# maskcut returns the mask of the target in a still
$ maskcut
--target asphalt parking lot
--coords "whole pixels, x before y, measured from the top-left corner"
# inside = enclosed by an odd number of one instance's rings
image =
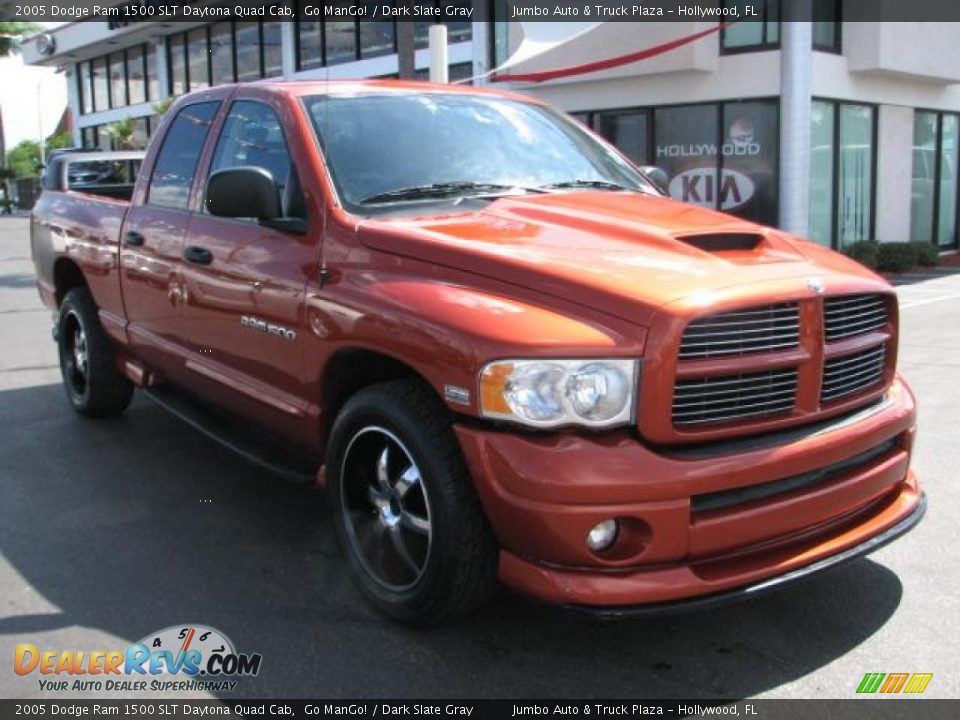
[[[933,672],[926,696],[960,697],[960,543],[956,542],[960,459],[960,274],[943,271],[905,276],[898,287],[902,311],[901,365],[918,394],[922,414],[915,464],[931,500],[925,521],[905,539],[799,586],[743,604],[681,617],[600,624],[503,593],[486,610],[456,624],[420,632],[393,625],[373,613],[353,589],[338,559],[323,512],[324,498],[311,489],[268,476],[141,398],[117,421],[85,421],[69,410],[61,388],[49,317],[36,296],[24,218],[0,219],[0,698],[55,697],[40,691],[35,677],[18,677],[11,668],[15,644],[29,642],[48,649],[121,649],[156,630],[185,623],[203,623],[223,630],[241,651],[263,654],[261,675],[241,683],[232,697],[746,698],[851,697],[865,672]]]

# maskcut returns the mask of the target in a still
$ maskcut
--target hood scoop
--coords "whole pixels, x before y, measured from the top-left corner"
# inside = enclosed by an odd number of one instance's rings
[[[756,250],[764,240],[763,235],[751,233],[712,233],[682,236],[675,238],[679,241],[705,252],[714,253],[730,252],[735,251],[748,252]]]

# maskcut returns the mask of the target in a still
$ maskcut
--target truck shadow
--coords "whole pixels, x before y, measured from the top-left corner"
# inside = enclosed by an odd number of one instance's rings
[[[0,619],[0,647],[8,660],[16,643],[35,642],[47,648],[109,649],[104,633],[124,644],[171,625],[198,623],[221,629],[242,652],[263,654],[262,671],[222,698],[263,697],[544,697],[738,698],[752,696],[815,671],[858,646],[884,626],[901,602],[902,586],[893,572],[870,560],[855,561],[791,589],[742,604],[680,617],[598,623],[568,612],[542,607],[505,592],[482,611],[453,625],[418,631],[387,622],[369,609],[349,582],[324,519],[324,498],[311,488],[269,477],[140,398],[120,420],[84,421],[68,411],[58,384],[0,392],[3,501],[0,505],[0,551],[11,568],[2,571],[3,594],[13,593],[17,573],[17,602],[4,598],[7,608],[56,607],[57,611],[12,613]],[[0,694],[9,697],[36,683],[9,675],[0,681]],[[92,629],[104,641],[91,648],[79,643]]]

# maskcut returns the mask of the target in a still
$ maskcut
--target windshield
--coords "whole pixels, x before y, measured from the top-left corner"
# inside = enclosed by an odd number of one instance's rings
[[[455,197],[586,189],[656,192],[639,171],[571,119],[554,110],[526,102],[496,97],[432,93],[388,93],[305,97],[305,105],[321,143],[331,175],[345,205],[367,209],[378,204]]]

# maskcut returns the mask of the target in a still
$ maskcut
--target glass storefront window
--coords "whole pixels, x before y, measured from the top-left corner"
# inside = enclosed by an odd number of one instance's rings
[[[96,140],[95,147],[102,151],[111,151],[113,148],[113,140],[107,133],[102,131],[105,125],[96,126]]]
[[[840,52],[841,30],[841,5],[840,0],[813,0],[812,45],[814,49],[832,52]]]
[[[639,165],[647,165],[648,123],[648,114],[643,111],[629,111],[627,112],[601,112],[596,114],[594,123],[596,129],[599,134],[614,145],[635,163]]]
[[[834,163],[834,104],[815,100],[812,104],[811,121],[811,160],[808,234],[810,239],[827,247],[831,246],[833,233],[833,185]]]
[[[212,81],[214,85],[234,82],[233,50],[232,41],[232,31],[230,22],[214,23],[210,28],[210,60]]]
[[[128,102],[126,84],[126,65],[124,51],[119,51],[108,56],[108,60],[110,83],[110,97],[111,101],[110,106],[113,108],[123,107],[129,104]]]
[[[933,242],[934,189],[936,182],[936,170],[938,135],[938,114],[931,112],[916,112],[914,118],[912,161],[911,208],[911,241]]]
[[[96,111],[101,111],[109,108],[108,95],[108,80],[106,59],[102,57],[96,59],[91,62],[93,108]]]
[[[281,22],[262,22],[262,33],[264,77],[273,77],[282,75]]]
[[[779,0],[767,0],[761,4],[752,0],[723,0],[723,8],[738,8],[740,18],[746,17],[747,8],[759,13],[760,18],[755,20],[742,20],[725,26],[721,32],[721,46],[723,51],[732,51],[753,50],[778,47],[779,41]]]
[[[183,35],[177,34],[169,37],[167,41],[168,46],[170,94],[174,96],[178,96],[184,94],[187,90],[184,39]]]
[[[257,79],[263,77],[261,65],[260,30],[258,22],[235,22],[236,70],[237,79],[241,81]]]
[[[143,149],[147,146],[150,134],[150,127],[148,118],[144,117],[139,117],[132,120],[133,132],[132,141],[137,148]]]
[[[95,127],[86,127],[81,129],[81,146],[84,148],[93,148],[97,146],[96,129]]]
[[[191,91],[208,87],[210,83],[209,78],[209,53],[207,28],[201,27],[190,31],[187,36],[189,71],[189,87]]]
[[[80,110],[81,114],[86,114],[93,111],[92,102],[92,89],[90,67],[88,62],[77,63],[77,75],[78,89],[80,104]]]
[[[715,209],[717,202],[718,139],[719,105],[713,104],[675,107],[659,108],[654,111],[655,136],[654,153],[654,164],[664,170],[670,179],[669,190],[671,196],[681,201]]]
[[[809,231],[810,238],[821,244],[841,249],[856,241],[872,239],[875,184],[874,173],[875,154],[874,139],[875,113],[873,106],[825,101],[813,101],[812,106],[811,137],[811,177]]]
[[[328,66],[357,60],[356,35],[356,27],[354,21],[325,21],[324,26],[324,43],[326,51],[326,59]]]
[[[448,43],[453,43],[470,41],[472,37],[472,23],[468,21],[444,21],[448,29]],[[415,21],[415,48],[420,49],[428,48],[429,27],[436,23],[432,21]],[[443,6],[471,7],[471,0],[434,0],[430,4],[442,12]],[[421,1],[421,5],[428,4]],[[441,13],[440,17],[445,17]]]
[[[951,248],[956,245],[957,237],[958,145],[958,115],[945,115],[942,117],[940,142],[939,189],[937,231],[937,244],[942,248]]]
[[[396,52],[395,26],[393,22],[383,22],[369,21],[371,22],[359,22],[360,50],[361,57],[366,58],[381,56]]]
[[[838,209],[838,244],[841,249],[856,241],[870,239],[872,234],[871,219],[873,195],[873,108],[859,105],[841,104],[839,108],[839,118]]]
[[[153,44],[144,45],[145,61],[146,68],[145,71],[145,100],[150,101],[160,99],[161,95],[158,86],[157,57],[157,51]]]
[[[719,181],[718,208],[749,220],[767,225],[777,225],[778,215],[779,107],[775,101],[726,102],[723,106],[722,167]]]
[[[301,21],[298,26],[298,46],[297,66],[298,70],[306,70],[323,66],[322,37],[321,23],[317,21]]]
[[[141,103],[146,100],[146,87],[144,67],[144,49],[141,45],[127,49],[127,63],[129,104],[133,105]]]
[[[435,23],[428,21],[415,21],[414,40],[416,49],[426,49],[429,45],[429,28]]]
[[[445,21],[448,28],[448,42],[451,43],[471,41],[472,35],[472,23],[469,21]],[[472,0],[444,0],[443,5],[464,8],[470,8],[472,4]]]

